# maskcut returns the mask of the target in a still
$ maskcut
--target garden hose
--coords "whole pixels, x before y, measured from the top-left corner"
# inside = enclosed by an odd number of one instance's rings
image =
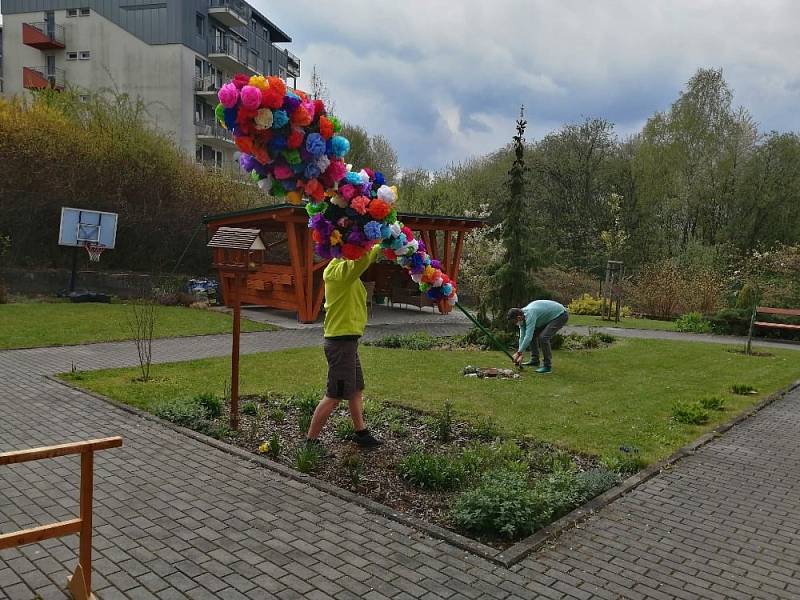
[[[492,340],[497,348],[503,352],[519,368],[522,369],[522,365],[515,362],[513,356],[509,353],[507,348],[500,342],[485,328],[481,325],[479,321],[470,314],[460,303],[456,302],[455,306],[463,312],[470,320],[470,321]]]

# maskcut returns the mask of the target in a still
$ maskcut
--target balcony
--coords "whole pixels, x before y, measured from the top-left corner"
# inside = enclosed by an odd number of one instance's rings
[[[210,75],[209,76],[199,77],[195,77],[195,94],[202,97],[216,97],[217,93],[219,89],[217,77]]]
[[[208,58],[209,62],[221,70],[229,72],[248,72],[254,74],[256,72],[247,65],[247,47],[242,43],[240,43],[229,37],[212,40],[209,47]]]
[[[295,78],[300,77],[300,59],[295,55],[287,50],[286,49],[287,63],[287,72],[289,77]]]
[[[40,50],[44,50],[65,49],[65,44],[64,27],[53,23],[41,22],[34,23],[22,23],[22,38],[24,44]]]
[[[250,8],[243,0],[209,0],[209,5],[208,14],[227,27],[235,27],[248,26],[250,22]]]
[[[231,133],[217,123],[213,122],[196,122],[195,126],[197,141],[216,148],[231,148],[235,146]]]
[[[249,174],[242,171],[239,165],[238,161],[217,163],[210,161],[200,161],[196,163],[199,167],[208,172],[214,173],[236,182],[248,184],[252,184]]]
[[[64,70],[50,67],[43,66],[41,67],[23,67],[23,88],[30,90],[35,90],[48,89],[63,90],[65,86]]]

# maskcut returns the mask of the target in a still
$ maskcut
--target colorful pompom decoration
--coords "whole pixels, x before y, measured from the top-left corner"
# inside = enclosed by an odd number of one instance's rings
[[[264,192],[297,205],[305,203],[315,251],[322,258],[360,259],[375,244],[380,244],[384,258],[404,268],[422,291],[445,312],[458,301],[457,286],[441,269],[441,265],[427,254],[424,243],[414,237],[413,231],[398,221],[395,207],[398,197],[397,188],[389,184],[382,173],[366,168],[351,170],[344,160],[350,149],[350,141],[341,134],[342,125],[336,117],[328,114],[322,100],[311,100],[304,92],[287,88],[285,82],[278,77],[248,76],[240,74],[220,88],[215,115],[218,122],[232,133],[237,147],[241,152],[240,165]]]

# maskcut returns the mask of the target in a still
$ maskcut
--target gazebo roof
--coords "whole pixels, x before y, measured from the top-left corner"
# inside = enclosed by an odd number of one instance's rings
[[[282,229],[279,224],[289,222],[306,222],[308,218],[305,208],[301,205],[281,204],[238,210],[212,215],[204,215],[203,220],[204,224],[217,226],[246,224],[250,226],[257,225],[265,229]],[[405,213],[401,213],[397,216],[405,224],[414,229],[448,231],[467,231],[484,226],[487,222],[483,219],[452,216]]]

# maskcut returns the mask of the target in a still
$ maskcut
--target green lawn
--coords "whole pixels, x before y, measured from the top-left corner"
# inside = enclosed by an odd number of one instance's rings
[[[367,396],[427,411],[439,410],[448,399],[461,416],[490,415],[509,434],[525,435],[598,456],[615,451],[621,445],[638,447],[646,460],[654,462],[765,396],[800,377],[800,352],[777,349],[772,357],[748,357],[730,352],[718,345],[684,342],[624,339],[605,349],[586,352],[556,352],[554,374],[540,377],[528,369],[519,381],[481,380],[460,375],[464,365],[505,366],[509,362],[502,354],[485,352],[430,351],[426,352],[363,347],[361,353],[367,380]],[[203,392],[221,393],[229,377],[229,359],[209,359],[153,366],[154,380],[145,384],[132,382],[139,374],[136,368],[80,373],[78,384],[107,396],[146,409],[158,400]],[[241,363],[241,393],[290,392],[311,385],[321,387],[325,376],[325,363],[321,348],[308,348],[244,356]],[[726,398],[728,410],[712,413],[713,421],[704,426],[683,425],[670,420],[673,402],[720,394]],[[733,382],[749,384],[760,390],[756,396],[735,396],[727,392]]]
[[[621,319],[619,323],[605,320],[598,316],[586,315],[576,315],[570,314],[568,325],[577,326],[602,327],[616,327],[628,329],[662,330],[665,331],[676,331],[675,325],[673,321],[665,321],[649,319],[642,319],[629,317]]]
[[[99,304],[95,303],[77,304],[62,302],[48,303],[15,303],[0,305],[0,349],[69,345],[130,339],[128,319],[131,309],[127,304]],[[232,316],[209,310],[159,306],[155,330],[156,337],[171,337],[230,332],[232,323]],[[274,327],[242,319],[242,331],[257,331],[270,330]]]

